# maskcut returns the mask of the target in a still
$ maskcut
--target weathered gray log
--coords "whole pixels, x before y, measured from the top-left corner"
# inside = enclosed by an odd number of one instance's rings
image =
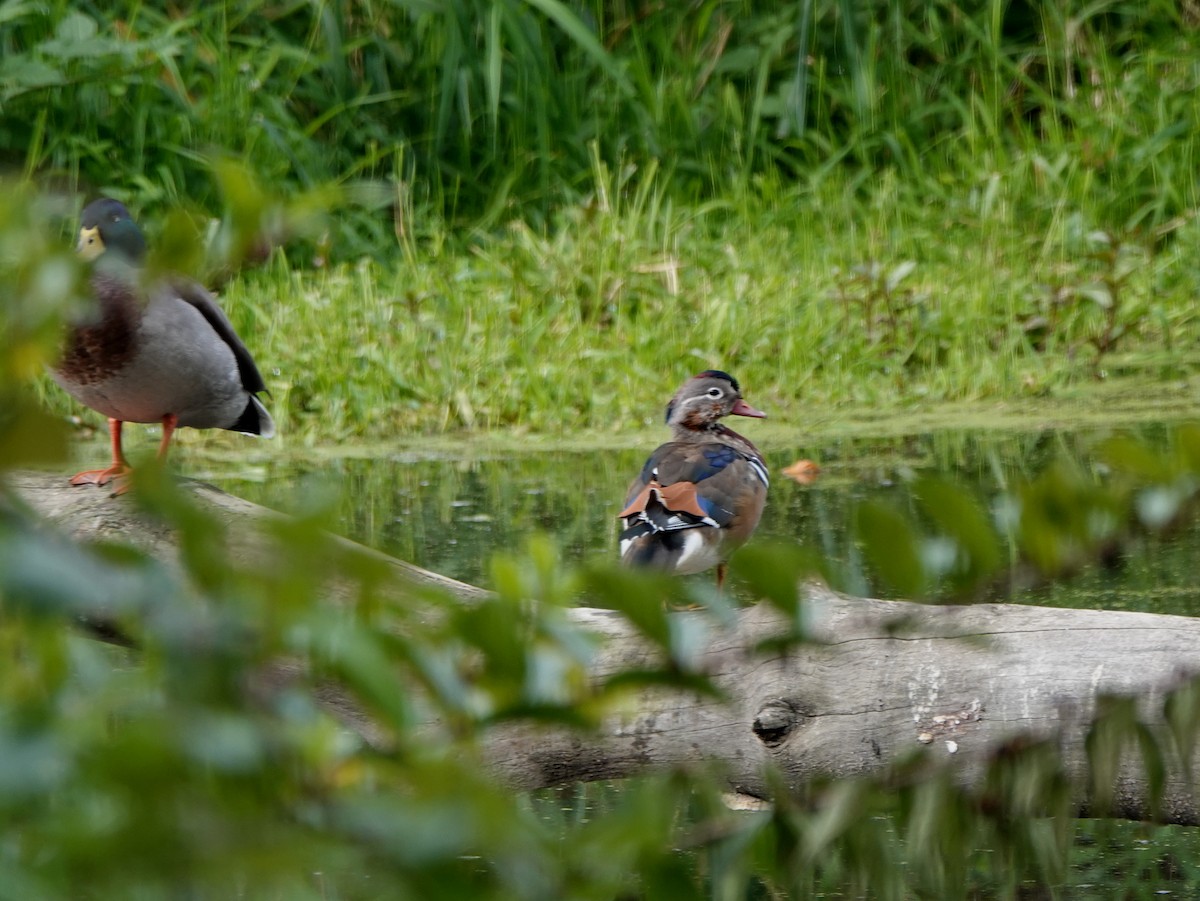
[[[710,761],[722,765],[731,789],[750,798],[768,796],[767,772],[772,763],[795,789],[816,779],[881,774],[914,755],[951,767],[961,785],[978,788],[988,762],[1018,741],[1048,741],[1058,748],[1078,813],[1092,812],[1086,740],[1101,696],[1136,697],[1140,721],[1148,725],[1163,749],[1167,772],[1161,807],[1153,811],[1141,757],[1130,747],[1123,756],[1113,789],[1113,814],[1130,818],[1200,825],[1200,803],[1165,724],[1162,707],[1168,693],[1200,674],[1200,619],[1140,613],[1046,608],[1012,604],[940,607],[848,597],[808,584],[804,611],[809,643],[770,653],[755,649],[763,641],[787,630],[779,612],[762,605],[741,611],[735,629],[721,629],[698,613],[676,613],[709,634],[697,646],[695,663],[725,694],[722,700],[663,689],[641,690],[625,713],[607,718],[598,734],[530,726],[501,726],[490,732],[484,751],[498,775],[520,789],[607,778]],[[78,538],[121,536],[157,555],[171,555],[171,535],[145,521],[127,501],[96,490],[64,487],[60,477],[21,474],[13,483],[30,504]],[[653,663],[654,652],[616,612],[581,607],[571,612],[576,623],[607,638],[591,667],[595,678]],[[275,515],[203,485],[195,493],[243,534],[256,516]],[[436,582],[466,601],[484,595],[481,591],[394,561],[398,578]],[[1192,752],[1192,772],[1200,772],[1200,751]],[[253,555],[253,541],[240,541],[241,553]]]
[[[174,565],[177,557],[176,537],[165,525],[141,514],[128,496],[113,497],[110,490],[92,486],[72,487],[60,473],[18,472],[9,474],[8,482],[33,509],[68,535],[80,541],[122,541],[137,547],[149,555]],[[227,551],[232,564],[243,565],[262,559],[265,543],[257,525],[263,520],[282,517],[279,513],[234,496],[202,482],[187,481],[193,497],[229,531]],[[484,590],[396,559],[338,537],[339,543],[385,562],[395,573],[398,583],[435,587],[463,600],[476,600],[488,595]],[[335,584],[330,587],[334,601],[345,597],[346,587]]]
[[[807,633],[812,640],[785,653],[755,653],[753,647],[785,630],[780,613],[762,604],[742,611],[735,632],[713,632],[699,657],[728,701],[679,693],[645,692],[632,713],[606,721],[599,736],[539,732],[516,728],[492,741],[491,758],[513,783],[530,786],[573,780],[615,778],[643,769],[687,766],[705,759],[721,760],[731,788],[744,796],[768,797],[767,764],[774,764],[794,789],[817,780],[878,774],[915,754],[952,766],[961,785],[979,787],[988,761],[1018,745],[1045,740],[1057,745],[1079,814],[1092,814],[1086,741],[1101,696],[1136,698],[1140,721],[1150,726],[1165,756],[1167,778],[1158,817],[1170,823],[1200,824],[1195,783],[1187,778],[1163,718],[1164,697],[1200,673],[1200,619],[1152,614],[1007,605],[931,606],[841,596],[819,585],[806,586]],[[1153,817],[1143,762],[1132,746],[1122,757],[1109,812],[1133,820]],[[594,668],[600,674],[640,663],[636,640],[605,611],[579,611],[582,623],[602,621],[611,641]],[[1200,774],[1200,753],[1192,753],[1192,772]]]

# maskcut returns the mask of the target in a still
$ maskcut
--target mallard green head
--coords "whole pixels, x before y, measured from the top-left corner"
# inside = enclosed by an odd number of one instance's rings
[[[77,250],[84,259],[91,262],[110,250],[130,263],[139,265],[146,255],[146,243],[144,237],[125,206],[118,201],[108,198],[100,198],[87,206],[82,213]]]

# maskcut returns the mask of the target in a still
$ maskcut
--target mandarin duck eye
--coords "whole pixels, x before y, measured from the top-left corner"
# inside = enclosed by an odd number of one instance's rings
[[[720,398],[723,394],[722,390],[718,387],[714,386],[707,391],[707,396],[715,399]]]

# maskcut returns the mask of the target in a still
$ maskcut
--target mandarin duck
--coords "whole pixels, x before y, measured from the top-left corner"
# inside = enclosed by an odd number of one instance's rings
[[[113,462],[107,469],[83,471],[69,480],[76,485],[122,481],[116,492],[123,493],[129,469],[121,447],[123,422],[162,423],[159,459],[165,459],[174,430],[183,427],[227,429],[269,438],[275,433],[272,417],[256,395],[267,390],[255,362],[213,297],[199,284],[180,278],[144,281],[141,265],[146,253],[146,241],[124,204],[104,197],[88,205],[82,213],[77,250],[91,265],[90,286],[95,306],[94,314],[70,327],[61,361],[50,371],[54,380],[78,401],[108,417]]]
[[[766,466],[754,444],[719,421],[730,414],[764,419],[766,414],[748,405],[742,398],[737,380],[723,371],[707,370],[684,382],[667,406],[666,419],[674,438],[654,451],[629,489],[625,507],[619,515],[625,527],[620,536],[621,563],[632,566],[649,566],[681,574],[695,573],[717,566],[717,587],[723,586],[728,556],[748,539],[759,522],[765,502],[769,479]]]

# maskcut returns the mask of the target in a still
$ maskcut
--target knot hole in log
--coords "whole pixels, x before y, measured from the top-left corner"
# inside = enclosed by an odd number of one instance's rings
[[[782,698],[776,698],[765,702],[760,708],[752,725],[752,732],[768,747],[776,747],[783,743],[792,732],[804,722],[805,714],[795,702]]]

